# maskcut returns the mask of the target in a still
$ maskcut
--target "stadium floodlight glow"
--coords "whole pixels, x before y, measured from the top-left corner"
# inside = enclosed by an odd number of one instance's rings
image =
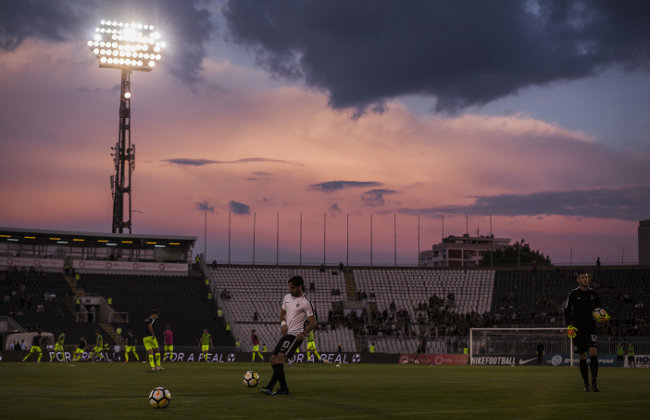
[[[160,62],[165,45],[161,38],[160,33],[155,30],[153,25],[144,25],[140,23],[129,23],[106,20],[102,20],[96,29],[92,40],[87,41],[87,45],[98,59],[100,67],[140,71],[150,71]]]
[[[115,146],[111,147],[113,160],[115,168],[115,175],[110,176],[113,201],[113,212],[112,233],[122,233],[125,228],[131,233],[132,223],[131,192],[131,175],[135,168],[135,145],[131,143],[131,87],[130,76],[133,71],[142,71],[149,72],[161,61],[165,44],[161,39],[160,33],[155,30],[154,26],[138,23],[121,22],[112,20],[101,20],[100,25],[96,27],[92,39],[87,41],[87,45],[98,60],[100,68],[111,68],[121,70],[120,104],[119,115],[119,133],[118,140]],[[116,246],[111,242],[106,242],[107,246]]]

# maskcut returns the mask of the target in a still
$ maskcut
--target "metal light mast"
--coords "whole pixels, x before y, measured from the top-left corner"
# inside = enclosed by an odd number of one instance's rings
[[[154,31],[153,25],[144,25],[140,23],[129,23],[107,20],[102,20],[100,26],[96,28],[94,38],[87,43],[99,61],[99,67],[121,69],[121,78],[118,140],[115,146],[111,147],[116,174],[111,176],[111,189],[113,200],[112,233],[123,233],[123,229],[128,229],[128,233],[132,232],[131,207],[132,196],[131,175],[135,168],[135,145],[131,145],[131,108],[130,104],[131,94],[130,74],[134,71],[151,71],[161,59],[161,53],[164,43],[160,41],[160,34]]]
[[[130,77],[131,71],[123,69],[121,73],[120,105],[119,112],[119,132],[118,141],[115,146],[111,148],[115,166],[115,175],[111,175],[111,189],[113,200],[113,210],[112,233],[122,233],[125,228],[131,233],[131,175],[135,168],[135,145],[131,145],[130,116]],[[128,210],[127,217],[125,221],[125,203]],[[125,194],[128,194],[128,203],[125,202]]]

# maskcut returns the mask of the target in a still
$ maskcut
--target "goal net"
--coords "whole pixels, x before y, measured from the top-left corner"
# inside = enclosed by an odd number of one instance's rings
[[[471,328],[469,335],[469,360],[471,365],[538,365],[537,353],[538,345],[543,346],[543,356],[540,364],[547,366],[573,366],[574,358],[572,344],[566,333],[566,328]]]

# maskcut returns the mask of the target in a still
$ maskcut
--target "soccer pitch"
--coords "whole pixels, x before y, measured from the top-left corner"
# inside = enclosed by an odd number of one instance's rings
[[[347,364],[338,367],[330,364],[302,365],[285,368],[291,396],[267,396],[243,386],[241,378],[248,369],[259,371],[264,386],[272,373],[268,363],[166,363],[164,372],[154,372],[144,363],[1,363],[0,367],[1,417],[8,419],[193,419],[404,419],[576,419],[647,418],[650,411],[650,369],[600,368],[600,393],[584,393],[577,368],[549,367],[525,367]],[[172,392],[172,404],[166,409],[153,409],[148,404],[148,393],[157,386],[164,386]]]

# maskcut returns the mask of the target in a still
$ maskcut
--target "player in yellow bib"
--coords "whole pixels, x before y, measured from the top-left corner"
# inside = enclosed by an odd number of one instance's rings
[[[159,346],[153,326],[159,315],[159,311],[155,309],[152,309],[150,316],[144,320],[143,343],[147,352],[149,363],[153,371],[160,371],[165,369],[161,365],[161,357],[159,349]]]
[[[632,343],[628,343],[628,351],[627,355],[628,363],[628,367],[632,368],[636,368],[634,347]]]
[[[263,362],[264,358],[260,350],[260,341],[255,329],[252,329],[251,332],[252,355],[252,361],[254,362],[257,354],[260,358]]]
[[[80,336],[80,341],[76,349],[75,348],[75,353],[72,359],[72,361],[80,361],[84,353],[87,346],[87,343],[84,336]]]
[[[25,362],[32,354],[37,353],[38,355],[37,363],[41,362],[42,355],[42,351],[41,347],[44,341],[40,330],[37,333],[37,335],[33,336],[32,345],[29,352],[24,358],[22,361]]]
[[[126,340],[125,353],[125,363],[128,363],[129,359],[129,354],[132,353],[138,362],[139,361],[139,357],[136,351],[136,346],[137,340],[134,333],[132,329],[128,329]]]
[[[321,356],[320,355],[316,348],[315,339],[313,330],[312,329],[307,336],[307,344],[306,348],[307,356],[307,360],[311,359],[310,358],[310,352],[313,351],[316,357],[318,362],[322,362]]]
[[[174,348],[173,343],[173,332],[170,325],[168,323],[163,334],[164,336],[164,356],[163,361],[171,361],[172,356]]]
[[[62,355],[62,361],[67,362],[66,357],[65,359],[64,345],[66,333],[66,330],[63,330],[59,335],[56,342],[54,346],[54,350],[55,354],[54,357],[57,358],[57,356],[60,352]],[[51,363],[54,359],[50,359]]]
[[[201,351],[205,361],[207,362],[208,361],[207,356],[209,350],[212,351],[213,349],[213,343],[211,334],[208,331],[206,327],[205,329],[204,327],[202,336],[200,340],[199,339],[199,344],[201,347]]]
[[[103,337],[98,329],[95,331],[96,335],[96,340],[95,345],[93,349],[93,358],[95,361],[104,359],[104,355],[102,353],[103,349],[104,351],[104,346]]]

